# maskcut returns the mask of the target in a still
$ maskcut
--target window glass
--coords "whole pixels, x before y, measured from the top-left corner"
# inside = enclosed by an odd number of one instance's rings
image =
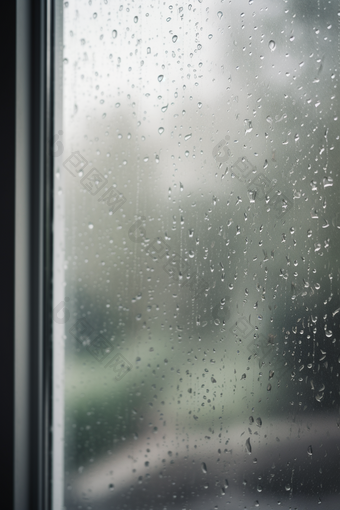
[[[340,214],[337,191],[339,184],[339,90],[340,5],[338,1],[193,0],[189,2],[132,2],[71,0],[63,3],[62,29],[57,31],[56,70],[54,277],[53,509],[170,509],[317,508],[336,509],[339,501],[339,282]]]

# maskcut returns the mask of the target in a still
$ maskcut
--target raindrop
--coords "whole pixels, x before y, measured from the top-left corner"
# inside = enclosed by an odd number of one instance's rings
[[[159,134],[162,134],[164,132],[164,128],[163,127],[159,127],[158,130]]]
[[[177,43],[176,42],[178,38],[178,36],[177,35],[173,35],[172,40],[173,43]]]
[[[198,102],[198,108],[201,108],[202,107],[202,103],[200,102]]]
[[[192,137],[192,134],[187,134],[184,139],[186,140],[184,141],[186,141]]]
[[[270,40],[268,45],[270,50],[273,51],[275,50],[276,46],[275,42],[274,40]]]
[[[161,82],[162,82],[162,81],[164,77],[164,75],[159,75],[158,77],[158,81]]]
[[[135,16],[134,19],[134,23],[137,23],[138,21],[138,16]]]
[[[164,106],[161,108],[162,113],[163,112],[164,112],[168,109],[168,105]]]
[[[114,490],[114,484],[110,483],[112,484],[109,484],[109,488],[111,491]]]
[[[112,36],[114,39],[117,38],[117,30],[114,29],[112,32]]]
[[[94,227],[95,226],[91,223],[89,223],[88,226],[88,228],[92,230]]]
[[[262,425],[262,420],[259,416],[256,420],[256,423],[258,427],[261,427]]]
[[[330,177],[325,177],[323,180],[323,184],[324,188],[328,187],[333,186],[333,179]]]
[[[313,452],[312,450],[312,446],[310,444],[307,449],[307,454],[310,456],[312,456]]]
[[[97,17],[97,13],[94,13],[93,16],[94,19],[98,18]]]
[[[202,462],[201,466],[202,470],[203,473],[207,473],[207,467],[205,462]]]
[[[223,15],[222,11],[218,11],[217,15],[220,20],[223,16]]]
[[[246,447],[248,454],[251,454],[252,452],[252,448],[251,446],[250,439],[249,437],[246,441]]]
[[[271,391],[272,387],[270,383],[267,385],[267,391]]]

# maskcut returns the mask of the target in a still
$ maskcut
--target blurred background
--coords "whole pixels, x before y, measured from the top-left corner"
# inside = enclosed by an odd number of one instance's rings
[[[54,318],[54,509],[168,509],[319,508],[338,509],[340,464],[339,365],[339,285],[340,211],[336,189],[339,184],[339,89],[340,6],[338,1],[195,0],[191,3],[98,1],[71,0],[63,3],[62,29],[57,34],[57,47],[62,49],[62,61],[56,66],[55,185],[55,305],[61,313]]]

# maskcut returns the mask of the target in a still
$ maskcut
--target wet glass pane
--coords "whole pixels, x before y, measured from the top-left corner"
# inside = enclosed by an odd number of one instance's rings
[[[72,0],[58,4],[62,17],[57,24],[55,112],[55,160],[53,509],[207,510],[256,508],[338,509],[340,469],[339,361],[339,286],[340,210],[336,191],[339,186],[339,80],[340,6],[338,1],[194,0],[190,3],[93,1]]]

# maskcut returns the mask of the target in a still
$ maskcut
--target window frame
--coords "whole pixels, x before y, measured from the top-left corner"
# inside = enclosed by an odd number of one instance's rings
[[[53,210],[53,154],[52,150],[53,120],[53,81],[54,13],[55,5],[52,0],[18,0],[13,4],[16,8],[14,58],[16,68],[15,77],[15,192],[15,219],[14,336],[15,357],[13,366],[14,402],[14,438],[12,499],[16,510],[32,509],[45,510],[51,508],[51,389],[52,373],[51,369],[52,327],[52,232]]]

